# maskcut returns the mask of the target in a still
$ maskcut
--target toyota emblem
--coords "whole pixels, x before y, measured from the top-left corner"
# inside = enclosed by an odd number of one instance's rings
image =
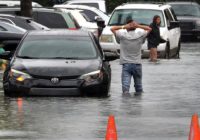
[[[51,81],[54,85],[55,84],[59,83],[59,79],[57,78],[52,78]]]

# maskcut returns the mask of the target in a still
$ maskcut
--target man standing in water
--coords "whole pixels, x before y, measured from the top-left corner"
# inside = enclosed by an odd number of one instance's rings
[[[132,76],[134,80],[135,94],[135,95],[139,95],[143,92],[142,81],[142,74],[141,55],[141,48],[147,35],[151,30],[152,29],[148,26],[139,25],[139,24],[135,22],[131,19],[129,19],[128,21],[127,19],[127,24],[122,26],[115,26],[111,27],[111,31],[115,34],[116,38],[120,40],[120,63],[122,66],[122,78],[121,76],[122,83],[122,87],[123,95],[129,95],[129,92],[131,81]]]

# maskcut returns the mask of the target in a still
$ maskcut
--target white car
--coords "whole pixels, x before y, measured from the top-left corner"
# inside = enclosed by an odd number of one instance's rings
[[[2,0],[4,1],[0,1],[0,6],[7,7],[20,7],[20,0],[19,1],[7,0]],[[35,2],[32,2],[32,7],[43,7],[41,5]]]
[[[81,14],[81,10],[72,10],[64,9],[60,9],[60,11],[70,13],[77,22],[81,27],[84,31],[85,30],[92,32],[98,39],[98,28],[97,24],[93,22],[89,22],[88,19],[88,17]]]
[[[111,26],[118,25],[123,25],[126,23],[126,19],[130,17],[137,22],[141,24],[148,25],[152,22],[152,20],[155,15],[159,15],[161,17],[161,21],[160,32],[161,37],[167,41],[166,43],[160,43],[158,47],[157,48],[159,57],[169,58],[173,56],[175,56],[179,57],[180,43],[180,31],[179,22],[178,22],[174,13],[172,10],[170,5],[162,4],[134,4],[128,3],[120,6],[115,9],[112,14],[107,26],[104,29],[100,38],[100,43],[104,51],[113,51],[118,53],[120,52],[119,43],[116,39],[112,32],[110,30]],[[149,57],[149,51],[147,46],[147,42],[146,40],[142,47],[142,57]]]
[[[54,8],[58,8],[73,9],[82,10],[82,14],[83,12],[90,20],[90,22],[96,22],[96,18],[99,17],[105,21],[105,25],[107,23],[109,19],[108,15],[107,15],[98,9],[94,7],[91,7],[83,5],[54,5]]]
[[[24,34],[27,30],[24,29],[15,25],[11,24],[8,23],[3,21],[3,23],[0,18],[0,32],[4,32],[15,33],[19,33]]]
[[[106,13],[106,7],[105,0],[69,0],[62,4],[62,5],[66,4],[67,5],[84,5],[94,7],[100,10],[105,13]]]

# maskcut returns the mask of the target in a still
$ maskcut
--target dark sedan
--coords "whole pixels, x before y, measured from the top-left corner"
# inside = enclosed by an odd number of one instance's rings
[[[169,3],[172,7],[177,17],[180,22],[181,32],[182,37],[192,37],[192,39],[198,39],[200,36],[200,5],[195,2],[181,2],[175,1],[177,2],[169,2],[168,5]]]
[[[77,31],[63,30],[52,30],[50,31],[32,31],[27,33],[22,40],[16,50],[13,56],[8,52],[0,55],[0,58],[10,60],[10,62],[6,69],[4,74],[3,81],[4,92],[6,96],[22,96],[26,95],[39,96],[60,96],[64,95],[69,96],[79,95],[98,96],[108,96],[110,86],[111,76],[111,71],[109,61],[116,59],[114,56],[110,55],[104,54],[99,44],[94,35],[88,32],[76,30]]]

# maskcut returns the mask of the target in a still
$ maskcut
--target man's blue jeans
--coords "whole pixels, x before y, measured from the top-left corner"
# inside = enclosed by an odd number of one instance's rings
[[[134,80],[134,85],[136,93],[140,93],[143,92],[142,83],[142,66],[141,64],[125,63],[127,64],[123,64],[122,69],[122,89],[123,93],[129,93],[129,92],[131,81],[132,76]]]

